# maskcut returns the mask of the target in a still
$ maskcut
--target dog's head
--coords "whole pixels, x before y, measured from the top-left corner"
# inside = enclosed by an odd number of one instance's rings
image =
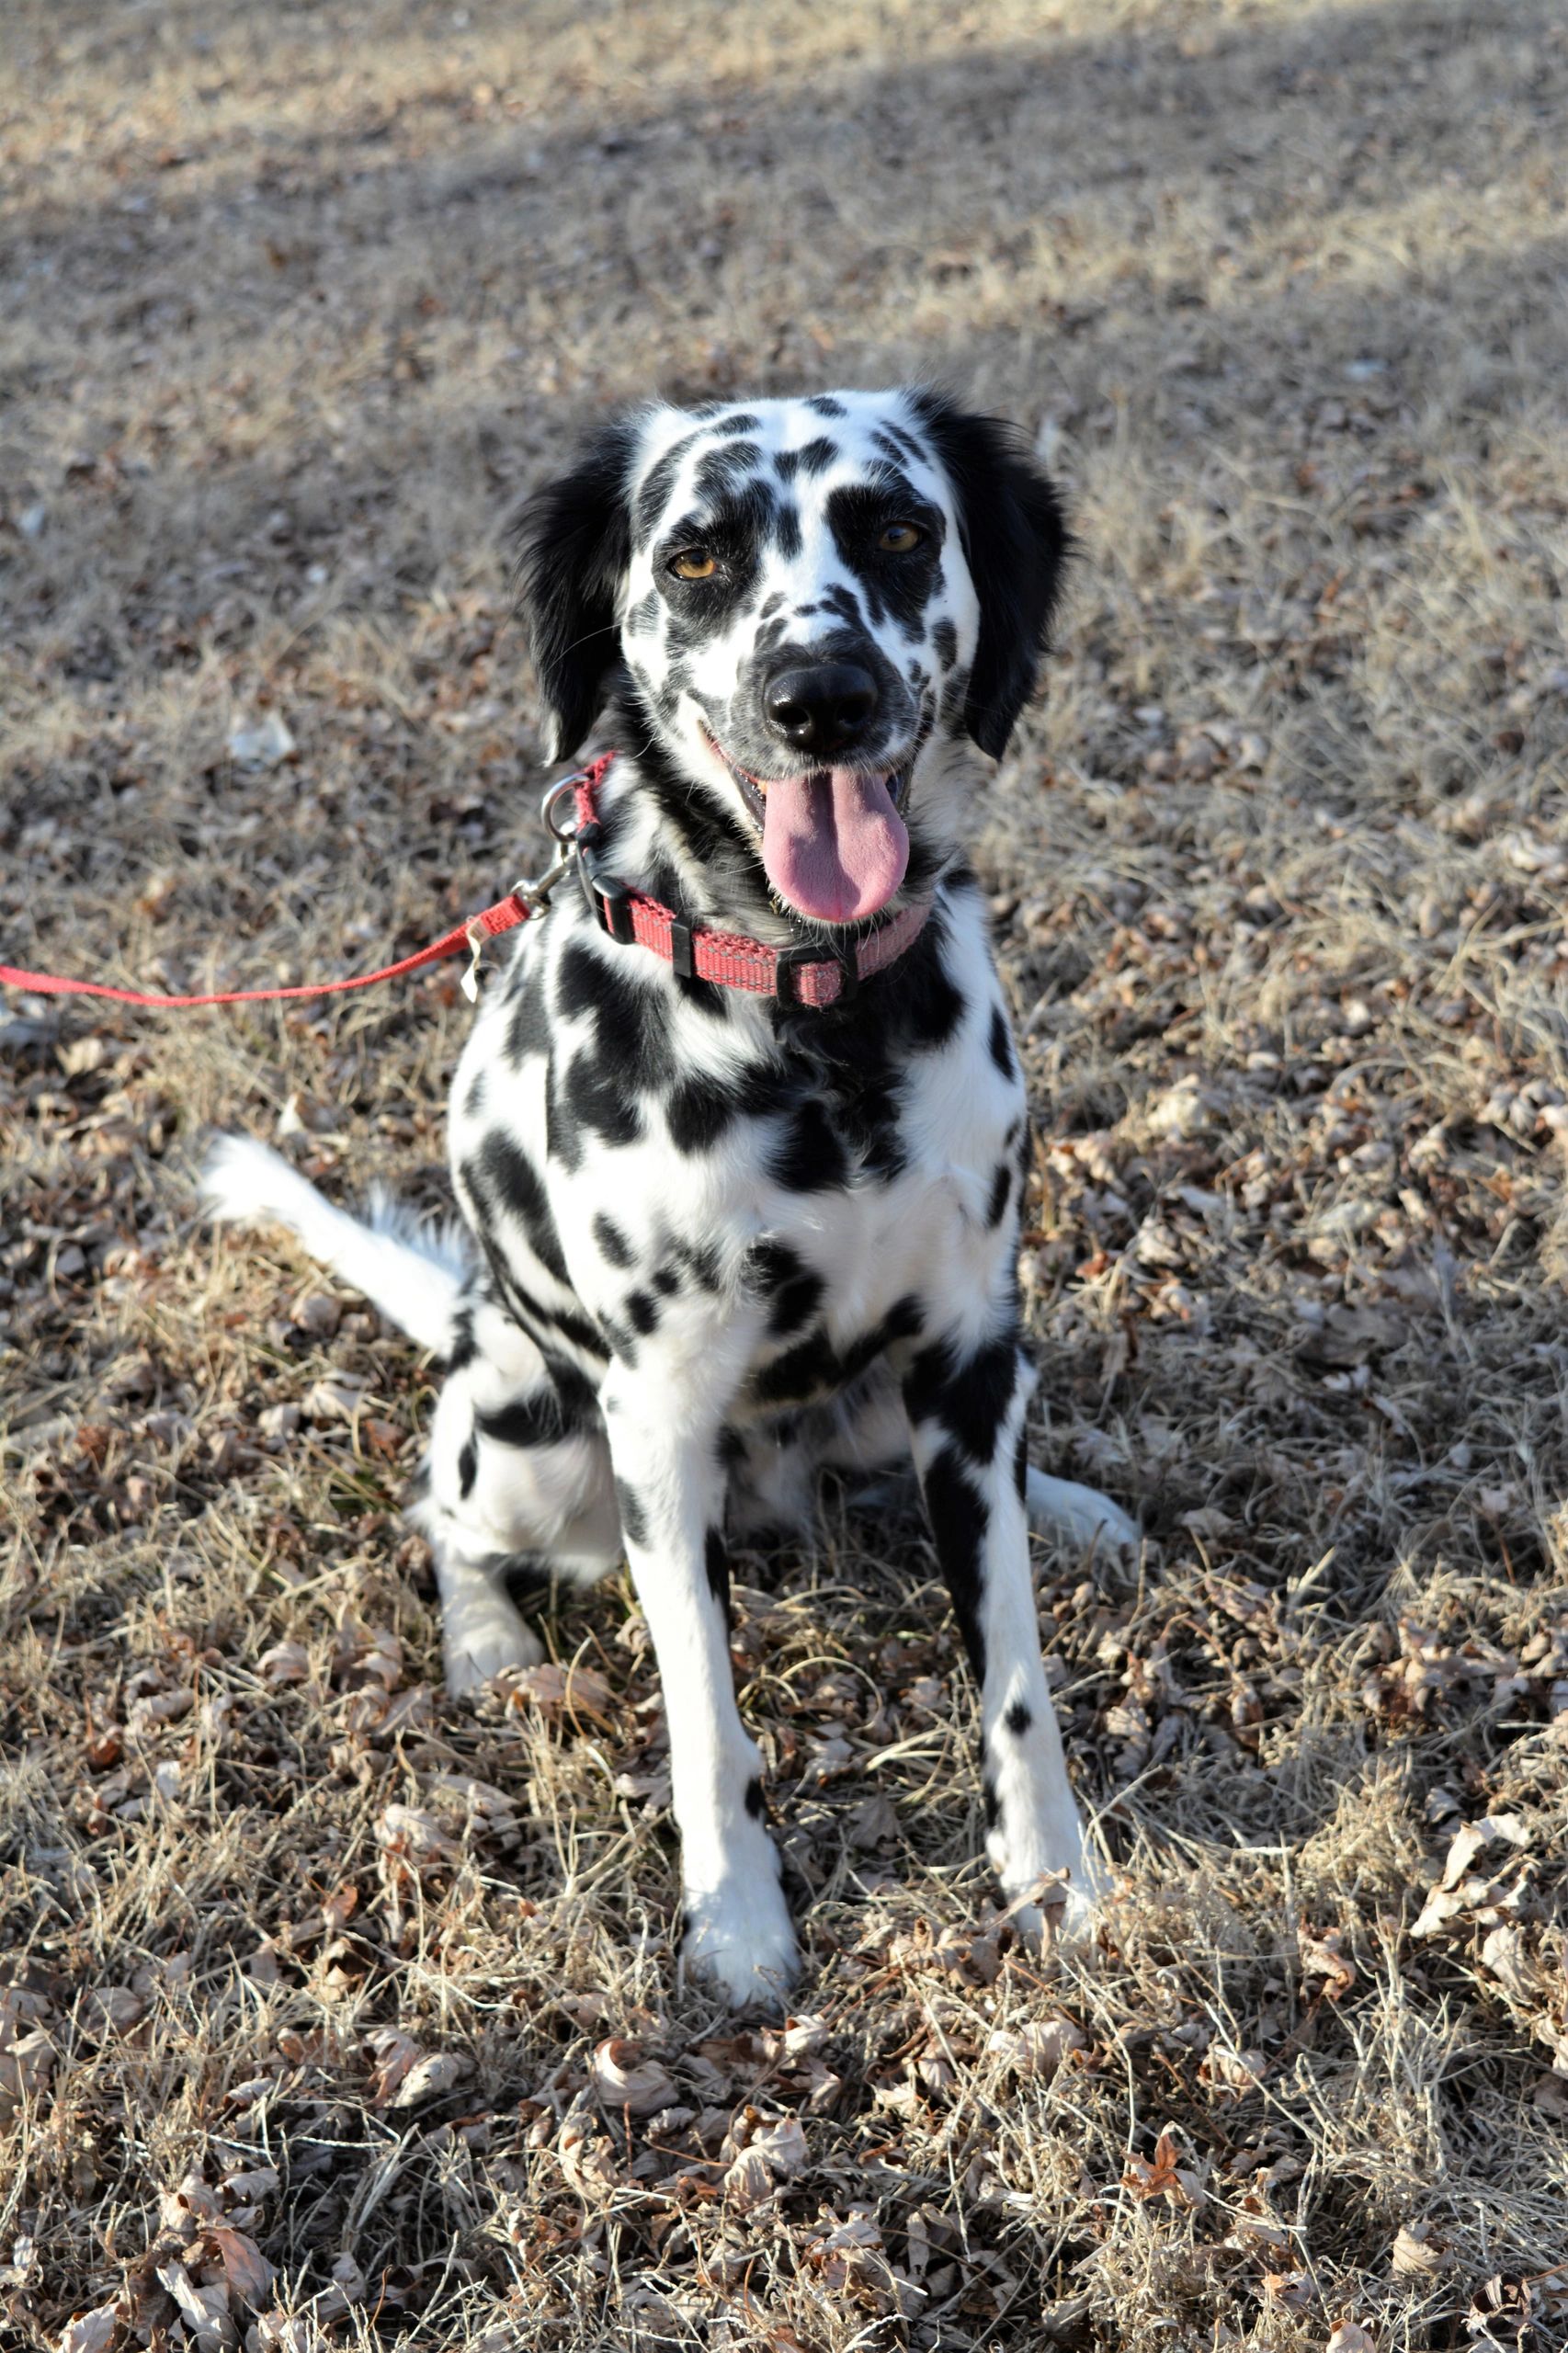
[[[953,847],[952,747],[964,738],[998,756],[1035,682],[1063,555],[1064,531],[1054,491],[1009,427],[918,389],[644,410],[603,429],[570,472],[532,497],[522,521],[522,605],[559,757],[577,749],[612,690],[630,690],[641,733],[744,841],[785,908],[814,924],[854,924],[885,908],[904,881],[915,834],[920,871],[932,872]]]

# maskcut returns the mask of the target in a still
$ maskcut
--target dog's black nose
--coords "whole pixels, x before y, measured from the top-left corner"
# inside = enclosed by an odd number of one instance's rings
[[[854,664],[835,662],[792,667],[779,673],[768,684],[764,698],[766,715],[772,729],[792,746],[808,754],[830,756],[852,748],[863,736],[877,709],[878,690],[870,672]]]

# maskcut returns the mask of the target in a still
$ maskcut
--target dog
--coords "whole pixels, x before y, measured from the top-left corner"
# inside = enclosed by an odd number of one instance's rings
[[[931,388],[646,407],[599,428],[566,475],[534,494],[520,520],[519,598],[558,760],[579,750],[608,710],[613,762],[576,785],[578,893],[561,889],[486,991],[456,1073],[449,1159],[462,1225],[435,1233],[383,1200],[361,1222],[334,1207],[269,1148],[235,1137],[219,1146],[205,1181],[217,1217],[279,1222],[447,1367],[415,1518],[435,1555],[449,1688],[460,1694],[543,1655],[508,1592],[521,1572],[587,1581],[629,1563],[665,1688],[685,1891],[681,1956],[738,2006],[779,2001],[798,1965],[756,1750],[735,1705],[728,1635],[730,1540],[807,1519],[824,1467],[857,1477],[912,1463],[982,1700],[987,1851],[1021,1931],[1084,1932],[1105,1884],[1073,1799],[1041,1657],[1028,1545],[1031,1525],[1102,1547],[1136,1545],[1136,1527],[1109,1498],[1029,1465],[1016,1252],[1029,1146],[1025,1089],[965,834],[1038,676],[1068,541],[1058,495],[1017,434]]]

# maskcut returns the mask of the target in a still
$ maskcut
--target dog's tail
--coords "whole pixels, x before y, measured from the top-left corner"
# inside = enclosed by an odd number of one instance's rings
[[[223,1222],[278,1222],[291,1230],[309,1251],[364,1294],[379,1311],[423,1347],[439,1355],[449,1354],[455,1336],[455,1322],[470,1265],[461,1228],[455,1221],[440,1228],[426,1225],[379,1190],[372,1193],[364,1222],[334,1206],[277,1152],[247,1136],[221,1137],[203,1169],[202,1196],[210,1213]]]

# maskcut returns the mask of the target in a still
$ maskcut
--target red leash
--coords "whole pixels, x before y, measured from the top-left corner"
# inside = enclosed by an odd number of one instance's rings
[[[167,995],[139,992],[102,983],[31,972],[0,963],[0,983],[47,995],[82,995],[109,999],[141,1007],[178,1008],[234,1005],[259,1001],[308,998],[365,988],[414,972],[424,966],[478,945],[474,933],[496,936],[529,919],[538,911],[514,892],[417,952],[369,974],[329,982],[202,995]]]
[[[551,873],[537,883],[520,883],[502,900],[452,927],[433,943],[402,960],[370,973],[337,981],[201,995],[167,995],[141,992],[0,964],[0,983],[44,995],[86,995],[146,1007],[170,1009],[315,997],[365,988],[403,976],[468,949],[473,961],[464,984],[470,996],[477,994],[473,977],[484,938],[503,934],[542,913],[551,890],[566,869],[568,858],[563,855]],[[595,761],[582,775],[566,779],[581,798],[585,790],[589,796],[612,763],[613,754]],[[551,788],[551,801],[563,786]]]

